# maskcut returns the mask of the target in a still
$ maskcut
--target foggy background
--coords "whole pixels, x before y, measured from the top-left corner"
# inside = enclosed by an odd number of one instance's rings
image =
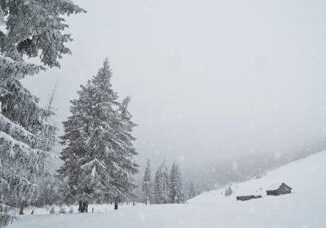
[[[61,69],[53,69],[24,81],[35,95],[42,97],[41,104],[46,103],[54,84],[58,80],[54,103],[57,113],[56,121],[60,124],[69,114],[69,100],[76,97],[76,90],[97,72],[105,57],[109,58],[113,73],[112,85],[122,100],[128,94],[132,99],[130,110],[138,127],[135,128],[136,146],[139,153],[138,160],[141,166],[148,157],[156,165],[165,159],[169,161],[178,160],[185,170],[226,162],[235,170],[245,157],[258,157],[262,162],[266,157],[275,158],[295,155],[299,153],[312,153],[326,148],[326,98],[325,94],[326,72],[326,0],[273,0],[269,1],[249,0],[203,0],[199,1],[179,0],[150,1],[76,0],[88,13],[69,18],[70,30],[74,39],[70,45],[73,55],[64,57],[61,62]]]

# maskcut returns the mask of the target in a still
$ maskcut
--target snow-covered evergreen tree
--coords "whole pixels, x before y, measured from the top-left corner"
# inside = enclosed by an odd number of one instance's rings
[[[195,197],[197,194],[195,187],[193,183],[194,182],[190,182],[189,186],[188,191],[187,199],[191,199]]]
[[[137,166],[133,160],[133,157],[136,153],[133,143],[134,139],[131,134],[132,129],[135,125],[131,120],[131,116],[128,110],[129,97],[121,103],[118,102],[118,97],[111,84],[111,73],[107,59],[96,75],[78,90],[79,98],[71,101],[72,105],[71,110],[72,115],[64,123],[64,134],[61,138],[62,142],[65,147],[62,152],[61,157],[65,164],[58,170],[67,183],[67,188],[65,192],[66,197],[71,201],[79,201],[79,212],[87,212],[88,202],[94,202],[113,201],[117,204],[121,200],[130,198],[135,187],[133,183],[133,176],[137,171]]]
[[[173,163],[173,164],[170,171],[169,187],[169,202],[172,203],[183,203],[185,199],[184,198],[184,194],[182,188],[182,182],[181,173],[179,169],[179,167],[177,163]]]
[[[64,203],[62,201],[63,197],[60,195],[59,191],[62,185],[62,181],[58,175],[57,176],[56,169],[52,168],[57,161],[57,153],[51,150],[51,154],[46,158],[46,163],[48,167],[45,171],[45,175],[40,180],[40,186],[38,196],[35,201],[31,202],[32,206],[42,207],[46,205],[60,204]],[[51,92],[49,97],[48,102],[45,107],[46,112],[50,114],[55,113],[55,107],[54,103],[55,97],[58,81],[57,81],[54,86]],[[43,137],[47,138],[51,143],[53,145],[55,145],[52,150],[56,150],[58,142],[57,136],[54,131],[47,131],[43,133]],[[45,120],[53,126],[57,126],[58,124],[55,118],[55,115],[49,115]]]
[[[142,185],[143,201],[147,206],[147,204],[152,202],[152,185],[151,174],[150,161],[148,158],[146,165],[144,173]]]
[[[165,203],[169,203],[169,173],[168,168],[165,162],[164,161],[162,168],[162,194],[163,192],[162,196],[163,196],[162,202]]]
[[[156,204],[161,204],[162,202],[162,182],[161,184],[162,178],[162,174],[160,169],[157,169],[155,173],[154,182],[154,195],[153,202]]]
[[[0,31],[1,45],[1,51],[4,56],[10,58],[18,64],[23,62],[22,56],[25,55],[29,57],[39,57],[39,58],[43,64],[51,67],[55,66],[59,66],[59,59],[65,54],[71,53],[65,44],[72,39],[70,35],[64,32],[68,27],[63,16],[85,11],[69,0],[51,0],[47,1],[35,0],[22,0],[18,1],[12,0],[0,0],[0,6],[4,19],[5,29]]]
[[[26,202],[36,195],[38,187],[38,181],[44,172],[44,158],[52,146],[46,135],[55,131],[55,127],[45,121],[50,114],[38,106],[38,101],[19,81],[26,76],[35,74],[46,66],[52,67],[59,66],[59,59],[65,54],[70,52],[65,43],[71,40],[70,35],[65,33],[67,26],[62,16],[84,11],[71,1],[59,0],[42,1],[38,0],[0,0],[0,8],[4,26],[0,26],[0,194],[0,203],[12,206],[21,205],[21,213]],[[25,57],[36,58],[40,60],[40,65],[29,63]]]
[[[167,162],[163,162],[157,170],[155,174],[154,185],[154,203],[159,204],[164,204],[169,203],[169,176],[168,169],[166,163]]]

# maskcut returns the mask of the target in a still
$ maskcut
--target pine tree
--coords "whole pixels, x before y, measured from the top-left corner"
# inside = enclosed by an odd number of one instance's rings
[[[84,11],[70,1],[54,0],[50,1],[30,0],[15,1],[11,0],[0,0],[0,5],[3,25],[0,29],[0,159],[0,203],[12,206],[22,205],[19,213],[23,213],[23,209],[27,202],[36,196],[40,178],[45,172],[44,160],[52,145],[44,133],[52,134],[56,128],[48,123],[46,119],[50,114],[38,105],[38,100],[21,84],[20,80],[28,75],[33,75],[47,67],[59,66],[59,60],[64,54],[71,53],[64,43],[71,40],[70,35],[65,33],[68,26],[62,16]],[[40,65],[27,62],[27,56],[40,59]]]
[[[47,157],[46,161],[49,167],[49,168],[45,170],[44,176],[39,178],[40,187],[38,193],[37,199],[30,203],[35,206],[41,207],[45,205],[52,205],[59,202],[61,198],[58,194],[58,186],[60,186],[60,181],[55,172],[56,170],[50,169],[51,166],[57,159],[56,155],[53,150],[56,144],[58,143],[57,132],[53,130],[51,131],[45,129],[42,134],[44,138],[46,138],[53,146],[50,152],[51,154]],[[56,82],[51,92],[49,97],[48,102],[45,106],[45,111],[47,114],[44,119],[52,126],[56,126],[57,124],[54,118],[55,116],[54,100],[57,86],[57,82]]]
[[[71,101],[72,105],[71,110],[72,115],[64,123],[64,134],[61,138],[62,142],[65,147],[61,154],[61,158],[65,163],[59,170],[60,175],[67,181],[67,188],[64,194],[70,202],[79,201],[79,212],[87,212],[88,203],[91,202],[115,201],[116,208],[119,201],[132,197],[132,193],[135,187],[133,183],[133,176],[137,171],[137,166],[133,160],[133,156],[137,154],[133,145],[132,129],[135,125],[131,120],[131,116],[128,110],[129,97],[121,103],[117,102],[118,96],[112,89],[111,80],[111,73],[108,61],[105,60],[97,75],[87,82],[86,86],[82,86],[78,92],[79,98]]]
[[[162,201],[162,203],[167,204],[165,203],[169,203],[169,185],[170,187],[169,180],[169,174],[168,169],[165,162],[163,163],[162,172],[162,198],[163,196]]]
[[[146,165],[144,173],[143,181],[142,186],[143,200],[146,205],[152,201],[152,185],[151,174],[150,161],[148,158]]]
[[[191,199],[195,197],[197,194],[195,187],[193,183],[194,182],[190,182],[189,186],[187,199]]]
[[[166,165],[166,162],[163,162],[159,168],[157,170],[155,174],[154,185],[154,202],[157,204],[165,204],[169,202],[169,176],[168,169]]]
[[[170,186],[169,193],[169,202],[172,203],[183,203],[184,201],[184,195],[182,189],[182,182],[181,173],[179,169],[179,167],[177,163],[173,163],[172,167],[171,168],[170,173],[169,188]]]
[[[162,186],[161,182],[162,178],[161,177],[162,173],[161,175],[161,170],[159,169],[157,169],[155,173],[154,182],[154,196],[153,200],[155,204],[161,204],[162,194]]]

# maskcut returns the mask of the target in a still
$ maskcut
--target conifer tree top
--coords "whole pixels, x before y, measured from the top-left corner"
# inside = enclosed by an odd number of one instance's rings
[[[64,44],[72,40],[70,34],[64,32],[68,27],[63,16],[78,13],[85,12],[84,10],[70,0],[22,0],[18,1],[14,0],[0,0],[0,7],[4,18],[5,30],[0,30],[0,49],[2,53],[16,60],[22,56],[35,57],[39,58],[42,64],[52,67],[60,67],[59,60],[65,54],[69,54],[71,50]]]

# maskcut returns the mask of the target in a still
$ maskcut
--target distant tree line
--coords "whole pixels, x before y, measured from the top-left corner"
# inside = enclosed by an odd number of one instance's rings
[[[141,196],[140,197],[141,201],[146,204],[176,204],[185,203],[187,199],[192,198],[197,194],[193,183],[189,183],[189,187],[185,188],[183,182],[181,172],[178,163],[174,162],[169,169],[166,162],[164,162],[158,167],[153,176],[152,175],[150,160],[147,161],[142,182]]]

